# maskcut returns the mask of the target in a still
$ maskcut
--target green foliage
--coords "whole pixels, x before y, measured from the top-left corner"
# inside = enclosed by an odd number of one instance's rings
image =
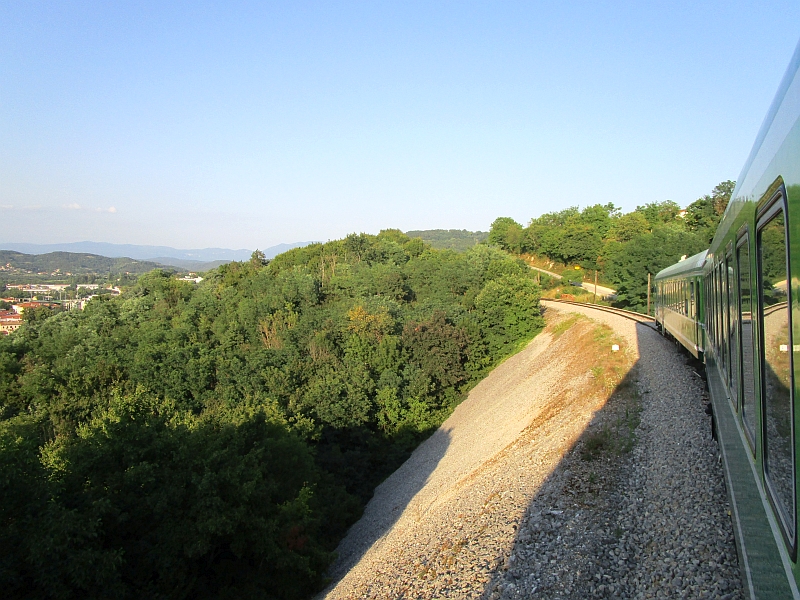
[[[35,306],[26,308],[22,316],[24,322],[29,323],[33,323],[40,322],[55,314],[55,310],[47,306]]]
[[[523,229],[510,218],[498,218],[493,224],[488,241],[511,253],[526,253],[547,258],[550,262],[548,269],[569,267],[568,279],[581,279],[588,271],[597,270],[602,283],[617,289],[616,305],[635,310],[645,310],[647,294],[647,277],[676,262],[684,255],[692,255],[707,247],[735,188],[735,182],[725,181],[716,186],[710,195],[706,195],[689,206],[684,214],[674,201],[651,202],[637,207],[635,211],[623,215],[612,203],[588,206],[582,210],[576,207],[544,214],[534,219]],[[554,282],[544,282],[545,288]]]
[[[523,230],[522,226],[511,218],[507,217],[499,217],[492,223],[488,237],[488,243],[499,247],[505,250],[518,253],[521,252],[523,240]]]
[[[651,229],[650,223],[642,212],[636,211],[621,216],[617,219],[612,228],[611,233],[611,240],[624,243],[630,241],[636,237],[648,233]]]
[[[504,276],[488,283],[477,297],[475,303],[479,313],[478,319],[488,333],[487,338],[491,348],[497,351],[504,352],[513,341],[530,337],[542,327],[544,323],[538,309],[540,296],[539,289],[534,280],[527,278]]]
[[[679,220],[680,206],[676,203],[670,200],[659,202],[652,202],[641,206],[637,206],[636,211],[644,216],[648,223],[651,229],[661,226],[673,226],[678,228],[682,228],[682,220]]]
[[[0,435],[3,481],[2,522],[15,524],[2,532],[4,593],[62,597],[236,597],[299,598],[315,590],[329,558],[316,535],[325,512],[315,497],[316,472],[310,451],[270,405],[246,405],[197,418],[175,412],[174,407],[141,394],[115,397],[108,408],[70,435],[36,446],[35,422],[22,418],[5,423]]]
[[[607,238],[614,227],[615,221],[618,217],[618,210],[612,203],[604,205],[595,205],[587,207],[583,211],[573,208],[554,213],[549,213],[533,220],[523,232],[522,251],[544,255],[554,260],[565,264],[579,266],[585,269],[595,269],[603,248],[603,240]]]
[[[717,226],[721,220],[735,187],[735,182],[728,180],[717,185],[710,195],[705,195],[688,206],[685,219],[686,226],[689,231],[695,232],[706,237],[710,244]]]
[[[419,238],[433,248],[438,249],[448,249],[460,252],[466,251],[477,244],[485,242],[488,237],[488,232],[477,231],[475,232],[464,230],[448,230],[436,229],[434,230],[419,230],[409,231],[404,234],[411,238]]]
[[[148,261],[139,261],[127,258],[110,258],[102,256],[84,253],[54,252],[36,255],[32,255],[6,250],[0,250],[0,265],[10,265],[12,270],[0,274],[0,280],[7,281],[37,281],[42,278],[38,274],[53,274],[58,278],[65,281],[70,277],[91,275],[100,276],[120,275],[128,273],[141,274],[164,266]]]
[[[615,284],[617,291],[617,302],[621,305],[636,310],[642,311],[646,308],[647,298],[647,275],[657,273],[661,270],[679,261],[682,255],[692,255],[701,251],[707,247],[704,239],[692,233],[675,229],[667,226],[662,226],[651,233],[639,235],[627,243],[616,248],[605,260],[606,276]]]
[[[525,264],[501,250],[480,244],[462,253],[436,250],[393,229],[376,236],[355,233],[345,239],[292,250],[267,263],[256,252],[250,261],[222,265],[196,287],[158,269],[141,276],[121,297],[96,298],[82,311],[36,316],[11,336],[0,338],[0,511],[6,528],[0,532],[0,581],[10,597],[31,593],[44,597],[217,597],[300,598],[318,591],[334,548],[374,489],[454,408],[467,390],[509,351],[539,329],[538,289]]]

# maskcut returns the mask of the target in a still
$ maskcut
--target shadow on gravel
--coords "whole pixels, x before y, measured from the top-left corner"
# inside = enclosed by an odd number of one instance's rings
[[[614,388],[605,404],[598,409],[580,436],[543,483],[528,506],[511,548],[497,560],[498,567],[484,589],[481,598],[626,598],[631,591],[619,583],[636,567],[633,556],[625,552],[627,534],[618,518],[630,477],[626,468],[635,444],[644,395],[651,392],[639,380],[640,361],[636,362]],[[663,352],[670,343],[648,326],[637,323],[636,328],[640,357],[656,348]],[[601,370],[604,357],[599,353],[597,366],[591,367],[593,373]]]
[[[332,581],[317,597],[322,598],[356,565],[373,546],[379,545],[381,540],[407,509],[416,495],[426,484],[450,445],[451,433],[443,428],[439,428],[415,450],[406,462],[375,489],[375,493],[367,505],[362,516],[350,529],[336,551],[338,556],[327,572]]]

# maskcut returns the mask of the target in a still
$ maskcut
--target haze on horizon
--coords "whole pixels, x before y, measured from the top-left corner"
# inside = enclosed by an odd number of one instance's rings
[[[355,230],[376,233],[382,228],[486,230],[497,216],[510,216],[523,223],[544,212],[576,205],[612,202],[628,211],[640,204],[669,199],[685,206],[724,180],[737,178],[797,42],[800,6],[793,2],[564,3],[412,2],[348,3],[285,2],[149,3],[52,2],[3,3],[0,12],[0,196],[1,241],[43,243],[92,241],[194,248],[263,248],[283,242],[335,239]]]

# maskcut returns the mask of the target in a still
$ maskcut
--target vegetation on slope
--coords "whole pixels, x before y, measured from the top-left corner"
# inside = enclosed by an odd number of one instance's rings
[[[685,256],[707,249],[736,185],[731,181],[725,181],[716,186],[710,195],[705,195],[687,207],[684,214],[676,203],[669,201],[646,204],[624,215],[612,204],[590,206],[580,210],[575,207],[533,218],[526,228],[509,217],[495,219],[487,241],[514,254],[531,254],[544,257],[565,267],[577,266],[583,271],[598,270],[601,282],[609,284],[617,290],[617,305],[643,312],[646,306],[648,273],[653,275]]]
[[[104,276],[124,274],[141,274],[163,266],[154,262],[133,260],[129,258],[112,258],[91,254],[63,252],[54,252],[36,255],[25,254],[13,251],[0,250],[0,282],[27,282],[31,280],[40,280],[44,275],[48,281],[56,277],[66,280],[69,276],[86,275],[99,275]]]
[[[485,242],[488,237],[488,232],[479,231],[475,232],[464,230],[452,230],[435,229],[433,230],[418,230],[405,232],[409,237],[414,238],[418,237],[435,249],[448,249],[458,251],[465,251],[477,244]]]
[[[393,471],[492,366],[541,329],[538,286],[523,261],[483,244],[463,253],[436,250],[395,230],[291,250],[266,264],[256,252],[250,262],[223,265],[196,287],[157,270],[141,276],[135,286],[118,298],[95,298],[84,310],[33,320],[0,342],[0,580],[6,597],[304,598],[318,590],[337,543],[382,478]]]

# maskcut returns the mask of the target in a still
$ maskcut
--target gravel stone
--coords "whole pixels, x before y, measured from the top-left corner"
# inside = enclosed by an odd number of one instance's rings
[[[331,585],[320,598],[482,598],[486,599],[555,598],[714,598],[734,600],[744,598],[718,448],[711,438],[703,383],[684,354],[646,325],[591,308],[543,301],[549,326],[527,348],[502,364],[480,383],[435,434],[420,446],[403,466],[378,487],[361,520],[354,525],[338,548],[338,559],[330,569]],[[592,379],[592,359],[583,348],[595,325],[583,319],[559,335],[552,326],[576,312],[611,327],[621,339],[634,367],[628,374],[641,410],[632,450],[586,458],[586,441],[592,432],[629,417],[630,404],[598,393]]]

